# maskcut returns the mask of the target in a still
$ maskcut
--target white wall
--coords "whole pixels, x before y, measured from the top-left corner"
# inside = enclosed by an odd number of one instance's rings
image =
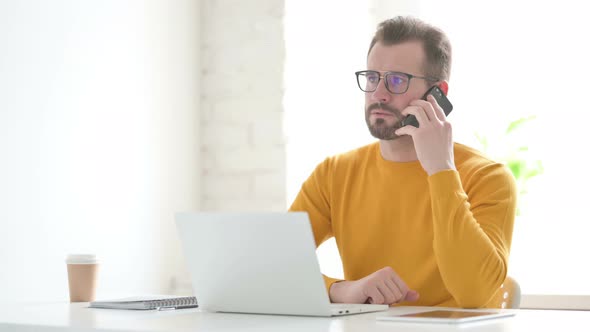
[[[271,210],[285,211],[286,207],[285,171],[286,157],[283,129],[283,74],[285,53],[284,49],[283,22],[284,0],[258,0],[254,2],[228,0],[202,1],[202,39],[201,124],[202,140],[201,144],[202,166],[202,210],[266,211]]]
[[[10,1],[1,0],[0,6],[0,293],[3,300],[63,300],[67,298],[67,283],[64,260],[66,253],[94,252],[103,260],[98,295],[169,291],[171,277],[184,272],[173,221],[173,211],[199,208],[198,150],[199,3],[191,0],[125,0],[80,1],[76,0],[44,0]]]

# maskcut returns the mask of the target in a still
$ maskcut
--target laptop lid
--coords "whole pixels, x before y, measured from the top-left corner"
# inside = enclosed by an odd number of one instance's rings
[[[186,261],[191,277],[194,292],[202,309],[213,311],[318,316],[330,316],[329,298],[321,274],[315,251],[315,244],[307,213],[303,212],[265,213],[177,213],[176,221]]]

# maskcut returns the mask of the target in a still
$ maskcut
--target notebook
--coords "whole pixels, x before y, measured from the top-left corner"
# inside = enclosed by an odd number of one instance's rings
[[[199,308],[208,311],[329,317],[387,310],[389,305],[365,304],[331,304],[317,259],[313,234],[307,213],[303,212],[293,212],[275,213],[271,212],[255,213],[210,212],[194,213],[176,213],[177,230],[181,240],[186,263],[190,273],[194,293],[199,299]]]
[[[193,308],[198,307],[197,300],[195,296],[178,296],[156,295],[149,296],[132,297],[110,300],[94,301],[90,303],[90,308],[122,309],[139,310],[149,310],[156,309],[160,310],[165,309],[170,309]]]

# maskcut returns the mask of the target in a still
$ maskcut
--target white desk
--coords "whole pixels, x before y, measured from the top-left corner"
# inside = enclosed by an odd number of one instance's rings
[[[51,303],[28,303],[14,304],[0,303],[0,331],[12,331],[16,332],[29,331],[148,331],[221,331],[225,332],[234,331],[310,331],[340,332],[393,331],[413,332],[422,331],[474,331],[481,332],[552,331],[585,332],[590,331],[590,312],[578,311],[520,310],[515,317],[511,317],[481,322],[468,323],[459,325],[401,323],[376,321],[375,316],[383,313],[374,313],[331,318],[299,317],[212,313],[202,312],[198,309],[190,309],[163,311],[137,311],[94,309],[86,308],[87,304]],[[425,309],[416,307],[390,308],[391,312],[413,312]]]

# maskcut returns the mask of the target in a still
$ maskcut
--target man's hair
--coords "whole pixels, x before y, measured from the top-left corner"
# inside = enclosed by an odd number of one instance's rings
[[[424,64],[425,76],[432,77],[441,80],[447,80],[450,78],[451,60],[451,45],[449,40],[443,31],[416,18],[402,16],[398,16],[384,21],[379,24],[376,32],[371,42],[367,56],[375,44],[380,41],[385,47],[410,41],[421,41],[426,57],[426,63]]]

